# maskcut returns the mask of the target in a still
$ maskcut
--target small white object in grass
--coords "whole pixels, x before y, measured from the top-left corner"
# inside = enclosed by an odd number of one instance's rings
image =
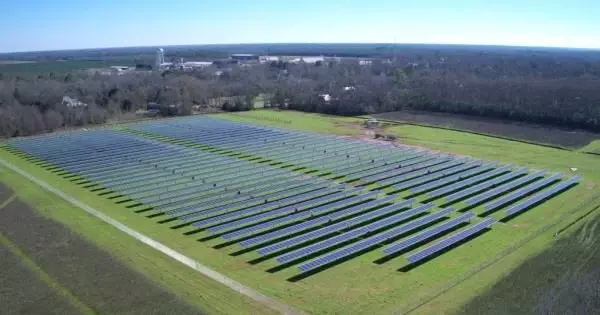
[[[578,169],[579,168],[572,168],[574,167],[570,168],[572,172],[576,172]]]

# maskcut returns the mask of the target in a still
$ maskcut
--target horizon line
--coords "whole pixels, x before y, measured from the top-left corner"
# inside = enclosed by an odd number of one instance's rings
[[[600,52],[600,47],[585,47],[563,46],[547,46],[504,44],[481,44],[459,43],[434,43],[424,42],[420,43],[400,42],[402,43],[394,42],[251,42],[245,43],[222,43],[200,44],[180,44],[158,45],[126,46],[94,47],[58,49],[46,50],[21,50],[5,52],[0,52],[0,55],[26,53],[64,52],[71,51],[82,51],[87,50],[110,49],[137,48],[191,47],[232,46],[259,45],[312,45],[316,44],[337,45],[379,45],[402,46],[412,45],[417,46],[464,46],[510,48],[523,48],[546,49],[551,49],[578,50]]]

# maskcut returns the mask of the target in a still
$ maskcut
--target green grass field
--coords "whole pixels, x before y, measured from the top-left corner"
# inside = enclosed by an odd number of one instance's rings
[[[66,73],[75,70],[79,70],[91,68],[102,68],[114,65],[125,66],[130,66],[134,64],[133,60],[107,60],[103,61],[85,60],[68,60],[66,61],[58,61],[36,62],[26,63],[4,64],[0,64],[0,73],[16,74],[23,73],[48,73],[52,72],[57,73]]]
[[[404,257],[399,257],[380,265],[372,263],[383,256],[379,248],[298,282],[290,282],[286,280],[298,273],[294,266],[272,274],[265,271],[276,264],[271,260],[251,266],[247,261],[259,255],[253,254],[230,256],[237,248],[212,249],[217,242],[197,242],[199,237],[185,236],[118,204],[28,162],[0,148],[0,157],[70,194],[75,195],[82,201],[133,228],[183,253],[230,277],[267,295],[310,313],[326,314],[343,313],[350,314],[403,312],[418,306],[417,313],[449,313],[459,310],[474,297],[483,293],[509,271],[518,267],[521,263],[552,245],[554,229],[547,231],[476,275],[462,282],[450,290],[445,289],[460,276],[470,272],[550,223],[577,209],[595,193],[595,188],[600,179],[600,160],[592,155],[532,145],[465,133],[415,126],[398,126],[388,130],[399,137],[399,142],[436,150],[571,174],[570,168],[575,167],[585,180],[578,186],[505,224],[498,224],[489,232],[409,272],[397,271],[405,264]],[[5,169],[0,169],[0,180],[8,184],[24,199],[44,213],[72,227],[76,231],[113,252],[116,256],[155,278],[177,294],[204,308],[209,313],[264,313],[263,308],[171,261],[73,208]],[[216,116],[239,121],[339,135],[360,135],[358,125],[363,119],[343,118],[294,112],[260,110],[235,114],[220,114]],[[577,213],[564,220],[563,225],[577,217]]]

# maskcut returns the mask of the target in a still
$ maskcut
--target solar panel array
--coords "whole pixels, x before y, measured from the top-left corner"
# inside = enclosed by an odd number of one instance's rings
[[[489,218],[476,224],[458,232],[427,247],[411,255],[407,256],[407,260],[411,263],[417,263],[430,257],[446,249],[447,248],[467,239],[468,238],[485,229],[490,227],[496,220],[492,218]]]
[[[482,205],[488,213],[505,207],[505,217],[514,216],[576,184],[579,177],[562,180],[561,175],[473,159],[406,147],[375,144],[358,140],[235,122],[211,117],[190,117],[163,121],[144,122],[126,125],[126,131],[105,129],[7,141],[10,146],[42,161],[37,163],[87,188],[97,190],[116,200],[131,199],[130,205],[146,209],[146,213],[174,226],[185,225],[228,244],[235,243],[268,259],[273,258],[281,265],[296,264],[301,272],[310,272],[385,245],[382,256],[390,256],[416,248],[417,252],[407,256],[408,262],[417,263],[430,258],[491,226],[495,219],[487,218],[422,249],[431,241],[477,218],[471,211],[465,213],[454,211],[461,201],[470,206]],[[160,140],[151,139],[147,134],[161,136]],[[452,208],[438,208],[440,204],[452,205]],[[182,144],[195,144],[201,147],[190,147]],[[555,186],[542,190],[557,181]]]

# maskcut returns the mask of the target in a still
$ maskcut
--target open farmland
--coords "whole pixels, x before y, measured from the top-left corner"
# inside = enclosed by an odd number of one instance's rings
[[[477,158],[431,151],[418,147],[382,145],[356,140],[232,122],[221,119],[194,117],[125,125],[118,130],[108,129],[10,141],[7,155],[13,162],[32,165],[51,178],[61,178],[71,192],[94,195],[115,205],[102,209],[225,274],[268,295],[310,312],[331,313],[346,309],[349,299],[356,313],[361,313],[377,305],[382,313],[403,309],[430,296],[439,287],[480,264],[551,221],[572,210],[572,201],[590,195],[581,177],[564,175],[569,169],[522,167],[502,159],[481,160]],[[244,120],[243,114],[233,119]]]
[[[2,314],[42,313],[65,314],[93,314],[97,312],[104,314],[131,313],[144,314],[164,314],[170,312],[181,314],[202,314],[199,310],[195,309],[182,300],[116,260],[108,253],[86,241],[66,227],[54,221],[41,216],[33,209],[18,198],[13,198],[0,209],[0,243],[9,254],[3,274],[9,269],[17,273],[2,279],[3,288],[0,292],[0,298]],[[23,299],[12,295],[20,293],[29,298]]]
[[[445,128],[483,134],[510,139],[567,148],[581,148],[596,140],[600,139],[600,134],[581,130],[569,130],[556,128],[551,126],[537,125],[529,123],[521,123],[505,120],[454,114],[438,113],[418,111],[407,111],[390,112],[372,115],[378,119]]]

